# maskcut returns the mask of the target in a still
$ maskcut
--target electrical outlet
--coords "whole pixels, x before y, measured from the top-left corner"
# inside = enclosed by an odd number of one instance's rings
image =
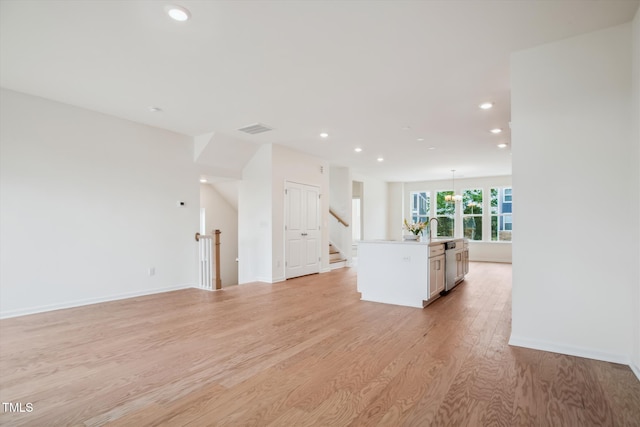
[[[409,256],[404,256],[402,259],[403,262],[409,262],[411,261],[411,257]]]
[[[154,276],[155,274],[155,267],[150,267],[148,270],[148,275],[150,276]]]

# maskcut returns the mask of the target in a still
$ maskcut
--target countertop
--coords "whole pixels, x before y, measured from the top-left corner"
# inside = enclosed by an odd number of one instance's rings
[[[410,241],[388,240],[382,240],[384,239],[376,240],[366,240],[358,242],[363,243],[370,244],[368,243],[385,244],[394,244],[423,245],[427,245],[432,246],[448,242],[455,241],[468,241],[464,238],[442,237],[438,238],[432,238],[430,242],[426,239],[419,241]]]

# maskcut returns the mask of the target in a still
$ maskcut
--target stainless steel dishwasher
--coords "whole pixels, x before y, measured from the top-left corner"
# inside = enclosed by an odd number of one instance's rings
[[[464,245],[463,241],[452,241],[445,243],[445,290],[441,293],[446,295],[446,294],[464,279],[464,258],[463,253],[464,249]]]

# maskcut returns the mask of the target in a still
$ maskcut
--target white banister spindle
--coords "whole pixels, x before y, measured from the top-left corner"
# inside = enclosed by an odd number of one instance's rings
[[[213,289],[213,278],[212,245],[212,236],[208,235],[199,235],[200,269],[200,287],[204,289],[211,290]]]
[[[220,274],[220,230],[214,230],[211,235],[196,233],[195,238],[199,245],[199,284],[201,288],[209,290],[214,290],[213,283],[215,279],[215,290],[222,289]],[[215,276],[213,270],[215,266]],[[213,258],[215,254],[215,263]]]

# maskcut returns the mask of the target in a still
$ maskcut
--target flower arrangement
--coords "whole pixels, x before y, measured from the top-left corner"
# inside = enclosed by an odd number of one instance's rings
[[[404,221],[404,229],[405,229],[415,235],[417,235],[421,234],[423,230],[427,227],[427,223],[425,222],[416,222],[408,223],[408,222],[405,218]]]

